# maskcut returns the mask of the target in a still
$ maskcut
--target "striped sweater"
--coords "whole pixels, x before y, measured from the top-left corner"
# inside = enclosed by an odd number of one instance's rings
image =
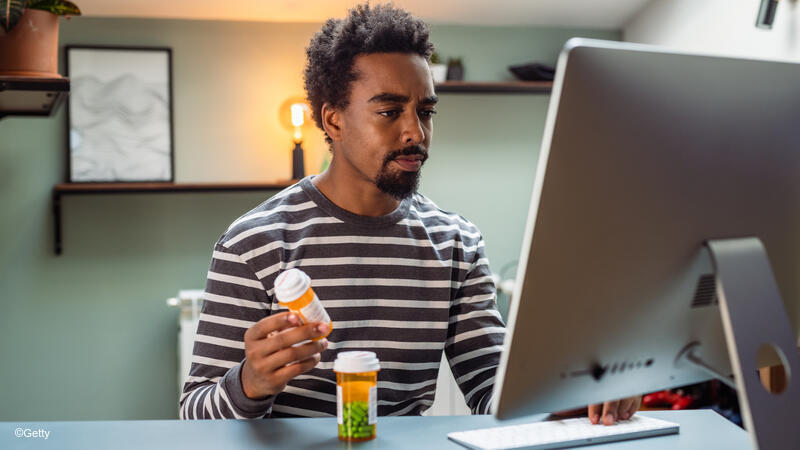
[[[378,415],[414,415],[428,409],[433,402],[442,350],[473,414],[488,412],[505,329],[495,305],[495,289],[484,252],[484,242],[477,228],[459,215],[445,212],[420,193],[403,200],[395,211],[380,217],[359,216],[338,207],[326,198],[307,177],[236,220],[215,244],[193,351],[192,365],[180,399],[180,417],[184,419],[336,416],[335,375],[332,368],[337,352],[347,350],[368,350],[376,352],[382,366],[378,376]],[[296,266],[311,276],[313,288],[334,322],[327,349],[314,369],[291,380],[282,393],[263,399],[252,400],[244,395],[240,375],[246,329],[268,315],[285,310],[274,298],[273,283],[279,273]]]

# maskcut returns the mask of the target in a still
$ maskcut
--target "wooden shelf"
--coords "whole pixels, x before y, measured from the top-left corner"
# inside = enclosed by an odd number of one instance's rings
[[[56,111],[68,96],[70,87],[70,82],[68,78],[44,78],[0,76],[0,119],[9,115],[24,116],[49,116]]]
[[[61,217],[62,211],[62,195],[99,194],[142,193],[156,193],[225,192],[260,191],[281,190],[293,184],[299,180],[287,180],[271,183],[172,183],[158,182],[114,183],[65,183],[56,185],[53,189],[52,194],[54,221],[54,250],[57,255],[62,254],[63,250]]]
[[[553,83],[549,81],[538,81],[534,82],[520,81],[498,82],[480,82],[458,81],[447,81],[435,85],[436,92],[480,94],[548,94],[551,92]]]
[[[299,180],[288,180],[271,183],[179,183],[157,182],[103,183],[67,183],[59,184],[54,187],[54,193],[67,194],[90,194],[125,193],[168,192],[203,192],[226,191],[252,191],[284,189]]]

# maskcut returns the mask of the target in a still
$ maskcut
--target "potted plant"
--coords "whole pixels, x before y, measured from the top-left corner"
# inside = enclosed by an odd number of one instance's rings
[[[59,77],[58,70],[58,16],[81,15],[80,9],[73,3],[66,0],[0,0],[0,75],[30,77]]]

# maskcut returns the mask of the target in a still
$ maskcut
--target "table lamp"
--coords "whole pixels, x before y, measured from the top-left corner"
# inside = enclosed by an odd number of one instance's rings
[[[293,140],[295,145],[292,154],[293,165],[292,174],[292,179],[300,179],[305,176],[304,165],[304,157],[302,145],[302,136],[301,127],[304,122],[304,105],[300,103],[291,104],[291,122],[295,129],[294,131]]]
[[[293,129],[293,139],[294,147],[292,151],[292,179],[300,179],[305,177],[304,162],[304,151],[302,147],[303,138],[302,127],[307,124],[310,117],[310,108],[306,102],[301,98],[297,97],[293,97],[284,101],[280,109],[280,121],[289,129]]]

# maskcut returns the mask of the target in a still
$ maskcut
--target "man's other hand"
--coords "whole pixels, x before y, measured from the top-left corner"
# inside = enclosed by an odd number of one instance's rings
[[[272,315],[260,320],[245,332],[244,339],[246,357],[241,372],[241,379],[244,393],[248,398],[257,399],[280,393],[291,379],[312,369],[320,361],[321,353],[329,346],[325,338],[314,341],[309,340],[327,335],[328,323],[311,323],[301,324],[300,318],[294,313],[286,312]],[[305,341],[311,341],[300,345],[295,345]]]
[[[602,404],[589,405],[588,410],[588,416],[592,424],[602,423],[605,425],[612,425],[619,420],[627,420],[635,414],[641,403],[642,396],[635,396],[619,400],[606,402]]]
[[[620,400],[607,402],[601,404],[591,405],[587,407],[553,413],[553,416],[559,417],[582,416],[587,415],[592,424],[598,424],[611,425],[620,420],[626,420],[633,416],[640,406],[642,397],[636,396]]]

